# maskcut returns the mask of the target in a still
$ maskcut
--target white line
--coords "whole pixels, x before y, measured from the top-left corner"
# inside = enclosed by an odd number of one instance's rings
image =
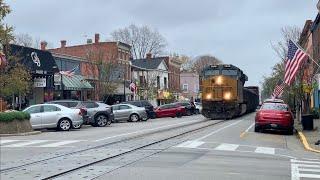
[[[318,161],[305,161],[297,160],[293,160],[290,162],[296,163],[300,163],[313,164],[320,164],[320,162]]]
[[[245,132],[249,132],[249,131],[255,124],[256,123],[252,123],[245,131]]]
[[[299,167],[305,167],[316,168],[320,168],[320,165],[314,165],[300,164],[295,164]]]
[[[255,151],[255,153],[270,154],[275,154],[275,149],[274,148],[264,147],[257,147]]]
[[[19,143],[9,145],[3,146],[6,147],[25,147],[25,146],[37,144],[46,142],[49,140],[33,140],[31,141],[30,141]]]
[[[218,146],[219,147],[214,148],[215,150],[230,151],[235,151],[239,146],[240,145],[232,144],[226,144],[224,143]]]
[[[200,146],[206,142],[194,141],[192,141],[192,142],[185,146],[183,147],[188,148],[196,148]]]
[[[320,169],[316,169],[304,168],[300,168],[299,171],[308,172],[320,172]]]
[[[187,141],[185,142],[184,142],[176,146],[177,147],[185,147],[194,141]]]
[[[39,146],[37,147],[58,147],[64,145],[74,143],[79,142],[81,141],[75,140],[66,140],[68,141],[64,141],[53,143],[47,144]]]
[[[232,126],[237,124],[243,121],[244,120],[240,120],[238,121],[223,127],[212,132],[204,136],[197,139],[194,140],[196,141],[200,141],[218,132],[220,132],[220,131]]]
[[[3,144],[12,142],[21,141],[19,140],[0,140],[0,144]]]
[[[194,122],[202,122],[204,121],[194,120],[195,121],[190,121],[186,122],[173,124],[159,127],[155,128],[149,129],[138,131],[133,132],[129,133],[121,134],[113,136],[100,139],[94,141],[96,142],[105,140],[114,138],[119,137],[130,135],[139,133],[144,132],[155,130],[156,130],[168,127],[174,126],[176,125],[191,124]]]
[[[298,166],[296,164],[292,163],[291,162],[291,180],[300,180]],[[292,158],[291,161],[292,162]]]
[[[299,177],[306,178],[320,178],[320,174],[299,174]]]

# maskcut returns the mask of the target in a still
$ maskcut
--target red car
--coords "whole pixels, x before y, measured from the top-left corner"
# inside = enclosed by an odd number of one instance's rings
[[[256,114],[255,121],[255,132],[259,132],[264,129],[285,130],[289,134],[293,134],[294,128],[294,118],[293,114],[289,109],[288,105],[283,103],[264,103]]]
[[[157,118],[164,117],[180,117],[185,114],[186,114],[186,108],[178,104],[174,103],[172,104],[166,104],[158,107],[155,111]]]

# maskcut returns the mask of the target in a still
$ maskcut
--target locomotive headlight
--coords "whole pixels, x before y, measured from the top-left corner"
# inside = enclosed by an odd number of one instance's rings
[[[212,99],[212,95],[213,94],[209,93],[207,94],[206,95],[206,99],[208,100]]]
[[[225,92],[223,96],[223,99],[225,100],[229,100],[233,97],[232,96],[231,92]]]
[[[223,84],[223,80],[222,76],[218,76],[216,80],[217,85],[222,85]]]

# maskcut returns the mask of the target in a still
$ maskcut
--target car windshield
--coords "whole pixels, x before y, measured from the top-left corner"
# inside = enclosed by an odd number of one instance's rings
[[[261,108],[261,110],[277,110],[284,111],[288,111],[288,106],[284,104],[268,103],[264,104],[263,104]]]

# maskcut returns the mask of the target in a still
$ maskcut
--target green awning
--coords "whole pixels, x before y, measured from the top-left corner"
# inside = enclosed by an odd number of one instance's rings
[[[93,88],[90,83],[83,78],[83,76],[79,75],[68,76],[64,75],[62,77],[62,82],[64,87],[62,88],[65,90],[74,90],[76,91],[89,89],[93,89]]]

